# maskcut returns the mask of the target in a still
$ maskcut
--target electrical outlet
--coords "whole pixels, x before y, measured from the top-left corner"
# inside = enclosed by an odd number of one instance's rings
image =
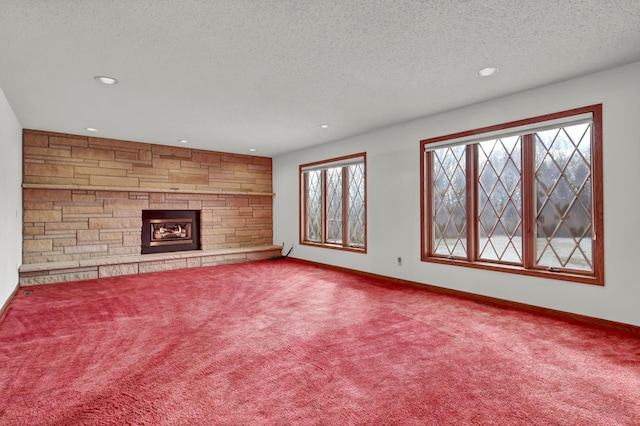
[[[399,257],[398,256],[397,261],[398,266],[402,266],[402,259],[403,258]]]

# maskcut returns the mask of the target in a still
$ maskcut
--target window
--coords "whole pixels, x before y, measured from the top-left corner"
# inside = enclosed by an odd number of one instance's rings
[[[355,155],[302,165],[300,167],[301,201],[301,244],[316,245],[333,248],[362,252],[366,252],[366,197],[365,192],[366,170],[366,154],[362,153]]]
[[[421,141],[422,160],[422,260],[602,285],[603,278],[602,134],[601,130],[602,104]]]

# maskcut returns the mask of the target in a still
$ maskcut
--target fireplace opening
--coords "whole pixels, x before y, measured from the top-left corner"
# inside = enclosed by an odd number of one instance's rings
[[[154,219],[150,220],[151,230],[150,246],[155,246],[173,244],[188,244],[192,243],[192,219],[186,218],[177,218],[173,220],[163,219]]]
[[[199,240],[199,226],[200,212],[195,210],[142,210],[142,254],[195,250],[200,249]]]

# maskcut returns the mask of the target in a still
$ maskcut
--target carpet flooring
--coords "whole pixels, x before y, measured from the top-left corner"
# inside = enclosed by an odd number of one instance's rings
[[[0,425],[636,425],[640,424],[640,339],[636,336],[509,309],[500,309],[462,299],[338,271],[326,270],[289,259],[210,267],[33,287],[20,289],[0,321]]]

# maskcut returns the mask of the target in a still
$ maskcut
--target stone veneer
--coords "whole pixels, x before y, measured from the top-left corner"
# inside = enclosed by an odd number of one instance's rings
[[[36,284],[183,268],[271,257],[280,254],[280,247],[272,246],[272,171],[270,158],[232,154],[150,144],[29,130],[23,130],[23,263],[20,274],[20,285]],[[146,209],[201,210],[201,251],[141,256],[141,211]]]

